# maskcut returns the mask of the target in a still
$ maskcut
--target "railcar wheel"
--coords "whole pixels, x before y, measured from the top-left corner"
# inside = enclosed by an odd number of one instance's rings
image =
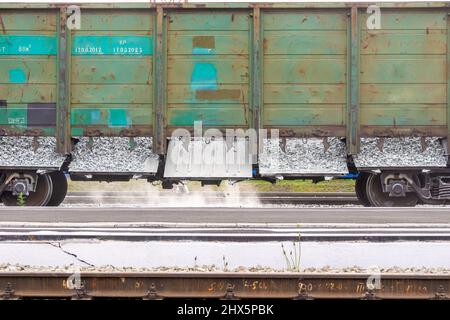
[[[47,204],[47,206],[59,206],[64,200],[67,193],[68,186],[66,177],[65,176],[63,172],[59,171],[56,171],[49,174],[52,181],[53,187],[52,194],[50,199]]]
[[[361,204],[365,207],[369,207],[372,205],[371,204],[366,195],[366,185],[369,174],[365,173],[360,173],[357,178],[355,184],[355,192],[357,197]]]
[[[412,207],[416,205],[419,200],[417,196],[413,192],[406,193],[406,196],[402,197],[390,197],[388,193],[383,192],[381,181],[380,174],[369,174],[366,181],[365,187],[367,199],[372,207]]]
[[[24,196],[21,199],[18,195],[14,195],[9,191],[2,192],[1,199],[5,206],[45,206],[49,201],[52,195],[53,185],[52,180],[49,174],[38,175],[36,190],[33,192],[30,191],[28,196]]]

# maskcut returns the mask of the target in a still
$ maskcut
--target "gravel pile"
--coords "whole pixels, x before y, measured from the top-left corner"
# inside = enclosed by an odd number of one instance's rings
[[[14,136],[4,136],[0,138],[0,166],[5,167],[11,166],[18,167],[55,167],[60,168],[66,158],[60,155],[55,152],[56,146],[56,137],[30,137],[22,136],[18,137]]]
[[[424,138],[418,137],[405,137],[401,138],[361,138],[361,149],[359,154],[354,159],[356,167],[445,167],[447,160],[445,153],[445,149],[440,138],[434,137],[428,137]]]
[[[115,267],[110,265],[102,266],[77,266],[72,264],[64,266],[34,266],[14,264],[0,264],[0,272],[60,272],[64,273],[71,272],[115,272],[119,273],[124,272],[203,272],[246,272],[253,273],[257,272],[274,273],[292,272],[291,270],[285,269],[277,269],[257,265],[257,266],[248,268],[243,266],[232,269],[223,269],[223,267],[213,265],[209,265],[186,267],[169,267],[147,268],[119,267]],[[427,268],[423,267],[419,268],[403,268],[394,266],[389,268],[371,269],[367,269],[356,266],[341,268],[334,268],[327,266],[320,268],[309,268],[301,269],[300,273],[354,273],[358,274],[389,273],[399,273],[428,274],[450,274],[450,269],[444,268]]]
[[[158,156],[152,152],[152,138],[148,137],[137,137],[133,138],[125,137],[78,137],[79,141],[75,146],[72,154],[73,160],[70,165],[70,171],[75,172],[109,172],[152,173],[156,172],[158,164]]]
[[[297,173],[308,174],[320,173],[327,174],[344,174],[348,173],[346,161],[346,148],[345,143],[336,137],[331,137],[327,138],[286,138],[285,153],[280,146],[281,139],[264,139],[263,153],[260,156],[260,173],[264,175],[279,174],[293,174]]]

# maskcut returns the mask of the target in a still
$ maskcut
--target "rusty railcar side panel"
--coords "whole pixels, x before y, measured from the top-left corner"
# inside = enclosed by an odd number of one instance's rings
[[[371,127],[377,127],[379,131],[396,129],[400,130],[404,127],[415,127],[417,131],[442,129],[446,129],[447,99],[447,85],[448,81],[446,56],[447,52],[447,10],[402,9],[382,9],[381,30],[368,30],[365,24],[361,24],[361,65],[360,69],[361,83],[360,93],[361,111],[361,124],[362,128]],[[368,15],[363,13],[361,19],[365,21]]]
[[[326,131],[327,127],[340,127],[345,130],[346,119],[345,114],[347,97],[346,93],[347,81],[346,77],[347,59],[347,10],[309,9],[299,10],[263,10],[263,80],[264,84],[263,95],[263,109],[262,122],[265,128],[277,128],[294,132],[299,128],[306,126],[316,129],[316,134],[320,134],[321,130]]]
[[[70,69],[71,63],[69,50],[69,44],[71,39],[67,24],[67,8],[62,7],[58,15],[59,24],[57,24],[58,36],[58,51],[57,64],[58,68],[57,77],[57,100],[56,139],[56,152],[65,155],[70,153],[72,145],[71,141],[70,124]]]
[[[205,127],[236,127],[249,128],[249,68],[250,24],[251,20],[249,11],[231,10],[203,10],[201,11],[168,11],[167,62],[167,102],[168,126],[173,128],[180,126],[193,126],[195,121],[201,121]]]
[[[57,92],[57,57],[58,53],[57,46],[58,41],[57,37],[58,11],[49,9],[29,9],[25,10],[0,10],[0,98],[2,102],[0,108],[0,131],[2,135],[37,135],[54,136],[56,124]]]
[[[66,6],[54,4],[0,4],[0,135],[58,136],[59,152],[67,153],[70,136],[156,136],[157,153],[165,153],[165,138],[176,128],[192,128],[193,121],[202,121],[205,126],[219,129],[260,127],[280,129],[280,136],[291,137],[332,136],[347,137],[348,153],[353,154],[361,136],[448,136],[450,122],[449,47],[449,3],[381,3],[381,30],[369,30],[365,24],[370,14],[366,12],[367,4],[333,3],[276,3],[254,4],[245,3],[167,4],[81,4],[81,29],[67,33],[69,58],[64,61],[62,47],[65,35],[62,29],[65,17],[57,13]],[[359,8],[359,23],[349,23],[353,6]],[[65,105],[70,103],[70,120],[63,121]],[[156,8],[165,15],[160,27],[156,20]],[[63,82],[62,69],[68,70],[70,78]],[[159,62],[153,58],[158,51],[161,57]],[[57,110],[62,111],[57,121]],[[161,38],[154,39],[158,31]]]
[[[72,29],[71,54],[71,116],[72,136],[82,136],[95,134],[102,135],[125,136],[134,131],[139,136],[150,133],[153,123],[153,53],[154,49],[153,28],[154,11],[145,10],[94,10],[83,10],[81,14],[81,30]],[[142,127],[149,128],[140,133]]]

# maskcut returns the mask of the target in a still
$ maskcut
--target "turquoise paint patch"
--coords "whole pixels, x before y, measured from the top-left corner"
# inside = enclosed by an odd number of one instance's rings
[[[28,113],[26,108],[0,108],[0,125],[7,125],[20,128],[26,128],[27,126],[27,115]]]
[[[91,110],[90,115],[89,123],[92,124],[100,124],[101,122],[101,114],[100,110],[96,109],[95,110]]]
[[[9,82],[14,83],[25,83],[26,81],[26,76],[25,72],[21,69],[10,69],[9,72]]]
[[[57,41],[55,36],[39,36],[17,35],[0,35],[0,55],[57,55]]]
[[[195,47],[192,49],[192,53],[198,55],[205,55],[214,54],[214,49],[209,48]]]
[[[75,109],[71,111],[71,124],[74,125],[102,125],[101,112],[99,109],[88,108],[84,109]]]
[[[84,134],[84,129],[82,128],[71,128],[71,135],[74,136],[83,136]]]
[[[73,36],[72,55],[153,55],[153,36]]]
[[[217,77],[217,70],[213,64],[209,63],[200,62],[195,64],[192,72],[191,79],[191,90],[218,90]]]
[[[110,109],[109,112],[109,126],[112,127],[120,127],[129,126],[130,122],[127,116],[127,111],[124,109]]]

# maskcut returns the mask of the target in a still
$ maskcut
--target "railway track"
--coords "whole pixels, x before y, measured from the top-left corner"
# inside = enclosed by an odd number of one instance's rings
[[[342,273],[337,274],[275,273],[234,273],[230,272],[210,273],[129,273],[87,272],[78,274],[47,272],[1,272],[0,277],[0,299],[34,299],[45,298],[78,299],[115,298],[154,299],[192,298],[227,299],[270,298],[299,299],[318,299],[335,298],[358,299],[447,299],[450,295],[450,274],[381,274],[378,279],[380,286],[372,286],[374,275]]]
[[[200,201],[207,204],[233,203],[278,204],[333,204],[337,205],[342,204],[359,204],[355,194],[350,192],[322,192],[318,193],[312,192],[271,192],[253,193],[247,192],[237,193],[215,192],[200,192],[178,193],[167,191],[153,193],[147,192],[107,191],[109,192],[72,192],[68,193],[63,204],[95,204],[99,203],[114,204],[166,204],[172,202],[187,201]]]
[[[234,241],[238,242],[285,241],[298,241],[300,236],[302,241],[370,241],[374,242],[397,241],[450,241],[450,224],[396,224],[392,225],[380,224],[341,224],[337,223],[319,224],[223,224],[167,223],[30,223],[1,222],[0,227],[0,241],[61,241],[75,239],[125,241]]]

